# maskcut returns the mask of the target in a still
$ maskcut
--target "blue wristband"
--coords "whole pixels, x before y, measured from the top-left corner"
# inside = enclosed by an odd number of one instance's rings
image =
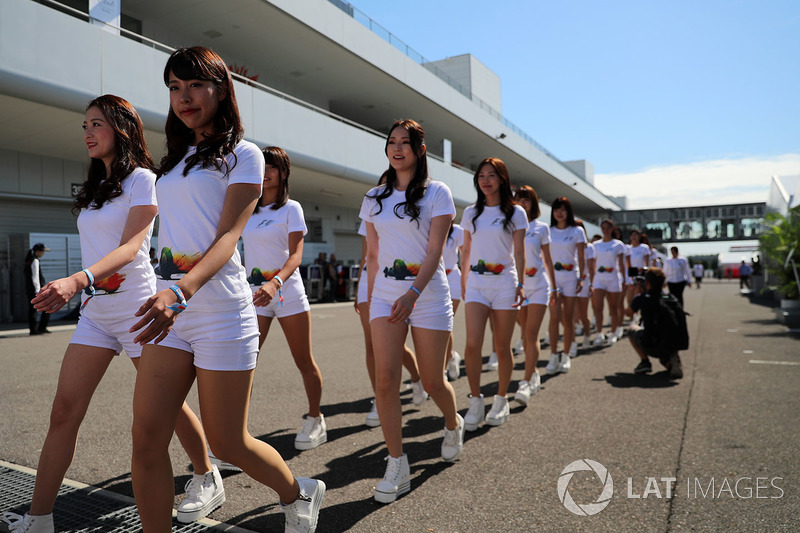
[[[166,307],[173,311],[177,314],[179,314],[185,310],[188,306],[186,299],[181,289],[177,284],[172,284],[169,288],[176,296],[179,301]]]
[[[83,269],[82,271],[87,277],[89,281],[89,285],[84,289],[84,293],[92,297],[95,293],[94,283],[95,281],[94,275],[87,269]]]
[[[409,289],[416,293],[418,297],[421,296],[421,291],[412,285]]]

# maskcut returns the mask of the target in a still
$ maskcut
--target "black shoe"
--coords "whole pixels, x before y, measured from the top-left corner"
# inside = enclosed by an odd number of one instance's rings
[[[30,331],[30,335],[32,336],[35,335],[39,335],[43,333],[39,331]]]
[[[679,356],[676,352],[670,359],[669,364],[669,377],[672,379],[680,379],[683,377],[682,364]]]
[[[634,371],[635,374],[645,374],[651,372],[652,368],[651,364],[649,360],[645,359],[640,362],[637,366]]]
[[[43,329],[38,331],[38,334],[51,334],[52,332],[47,329]]]

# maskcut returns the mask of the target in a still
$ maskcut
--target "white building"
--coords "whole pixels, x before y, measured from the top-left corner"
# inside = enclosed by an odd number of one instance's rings
[[[35,242],[44,241],[52,251],[43,258],[44,275],[50,280],[81,268],[75,220],[70,211],[73,192],[84,180],[87,159],[80,128],[86,103],[100,94],[111,93],[124,97],[137,108],[147,128],[149,148],[158,161],[164,144],[163,129],[169,103],[161,72],[171,50],[180,46],[204,45],[215,49],[238,73],[236,90],[247,138],[260,146],[275,145],[285,148],[292,159],[291,195],[303,204],[310,231],[304,248],[304,263],[324,250],[347,262],[359,259],[360,241],[356,234],[361,198],[387,166],[383,150],[386,129],[397,118],[414,118],[426,128],[431,176],[448,184],[460,210],[475,200],[472,178],[475,164],[488,155],[502,158],[508,165],[514,184],[531,184],[545,201],[565,194],[571,199],[578,215],[591,222],[619,206],[593,186],[591,165],[579,162],[562,163],[500,114],[500,79],[476,59],[466,54],[435,62],[425,59],[351,5],[338,0],[121,0],[120,30],[88,17],[88,0],[2,0],[0,10],[0,320],[22,319],[24,310],[20,270],[25,251]]]

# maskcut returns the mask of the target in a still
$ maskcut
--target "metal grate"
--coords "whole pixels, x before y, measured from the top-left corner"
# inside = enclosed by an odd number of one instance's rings
[[[54,515],[56,531],[63,532],[140,532],[141,526],[136,507],[132,500],[116,494],[112,495],[95,489],[80,489],[62,485],[54,508]],[[36,476],[4,467],[0,467],[0,512],[10,511],[22,515],[28,510]],[[179,524],[175,521],[172,531],[178,533],[208,532],[216,528],[195,523],[191,524]]]

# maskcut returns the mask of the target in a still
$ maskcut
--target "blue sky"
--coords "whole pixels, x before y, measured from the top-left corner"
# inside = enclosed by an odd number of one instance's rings
[[[628,194],[631,208],[765,201],[771,175],[800,174],[800,105],[797,97],[800,80],[800,4],[797,0],[729,1],[570,0],[565,2],[509,0],[456,0],[387,2],[383,0],[354,0],[354,5],[431,61],[469,52],[501,77],[503,114],[562,160],[587,159],[594,165],[598,188],[609,194]],[[658,180],[674,185],[660,190]]]

